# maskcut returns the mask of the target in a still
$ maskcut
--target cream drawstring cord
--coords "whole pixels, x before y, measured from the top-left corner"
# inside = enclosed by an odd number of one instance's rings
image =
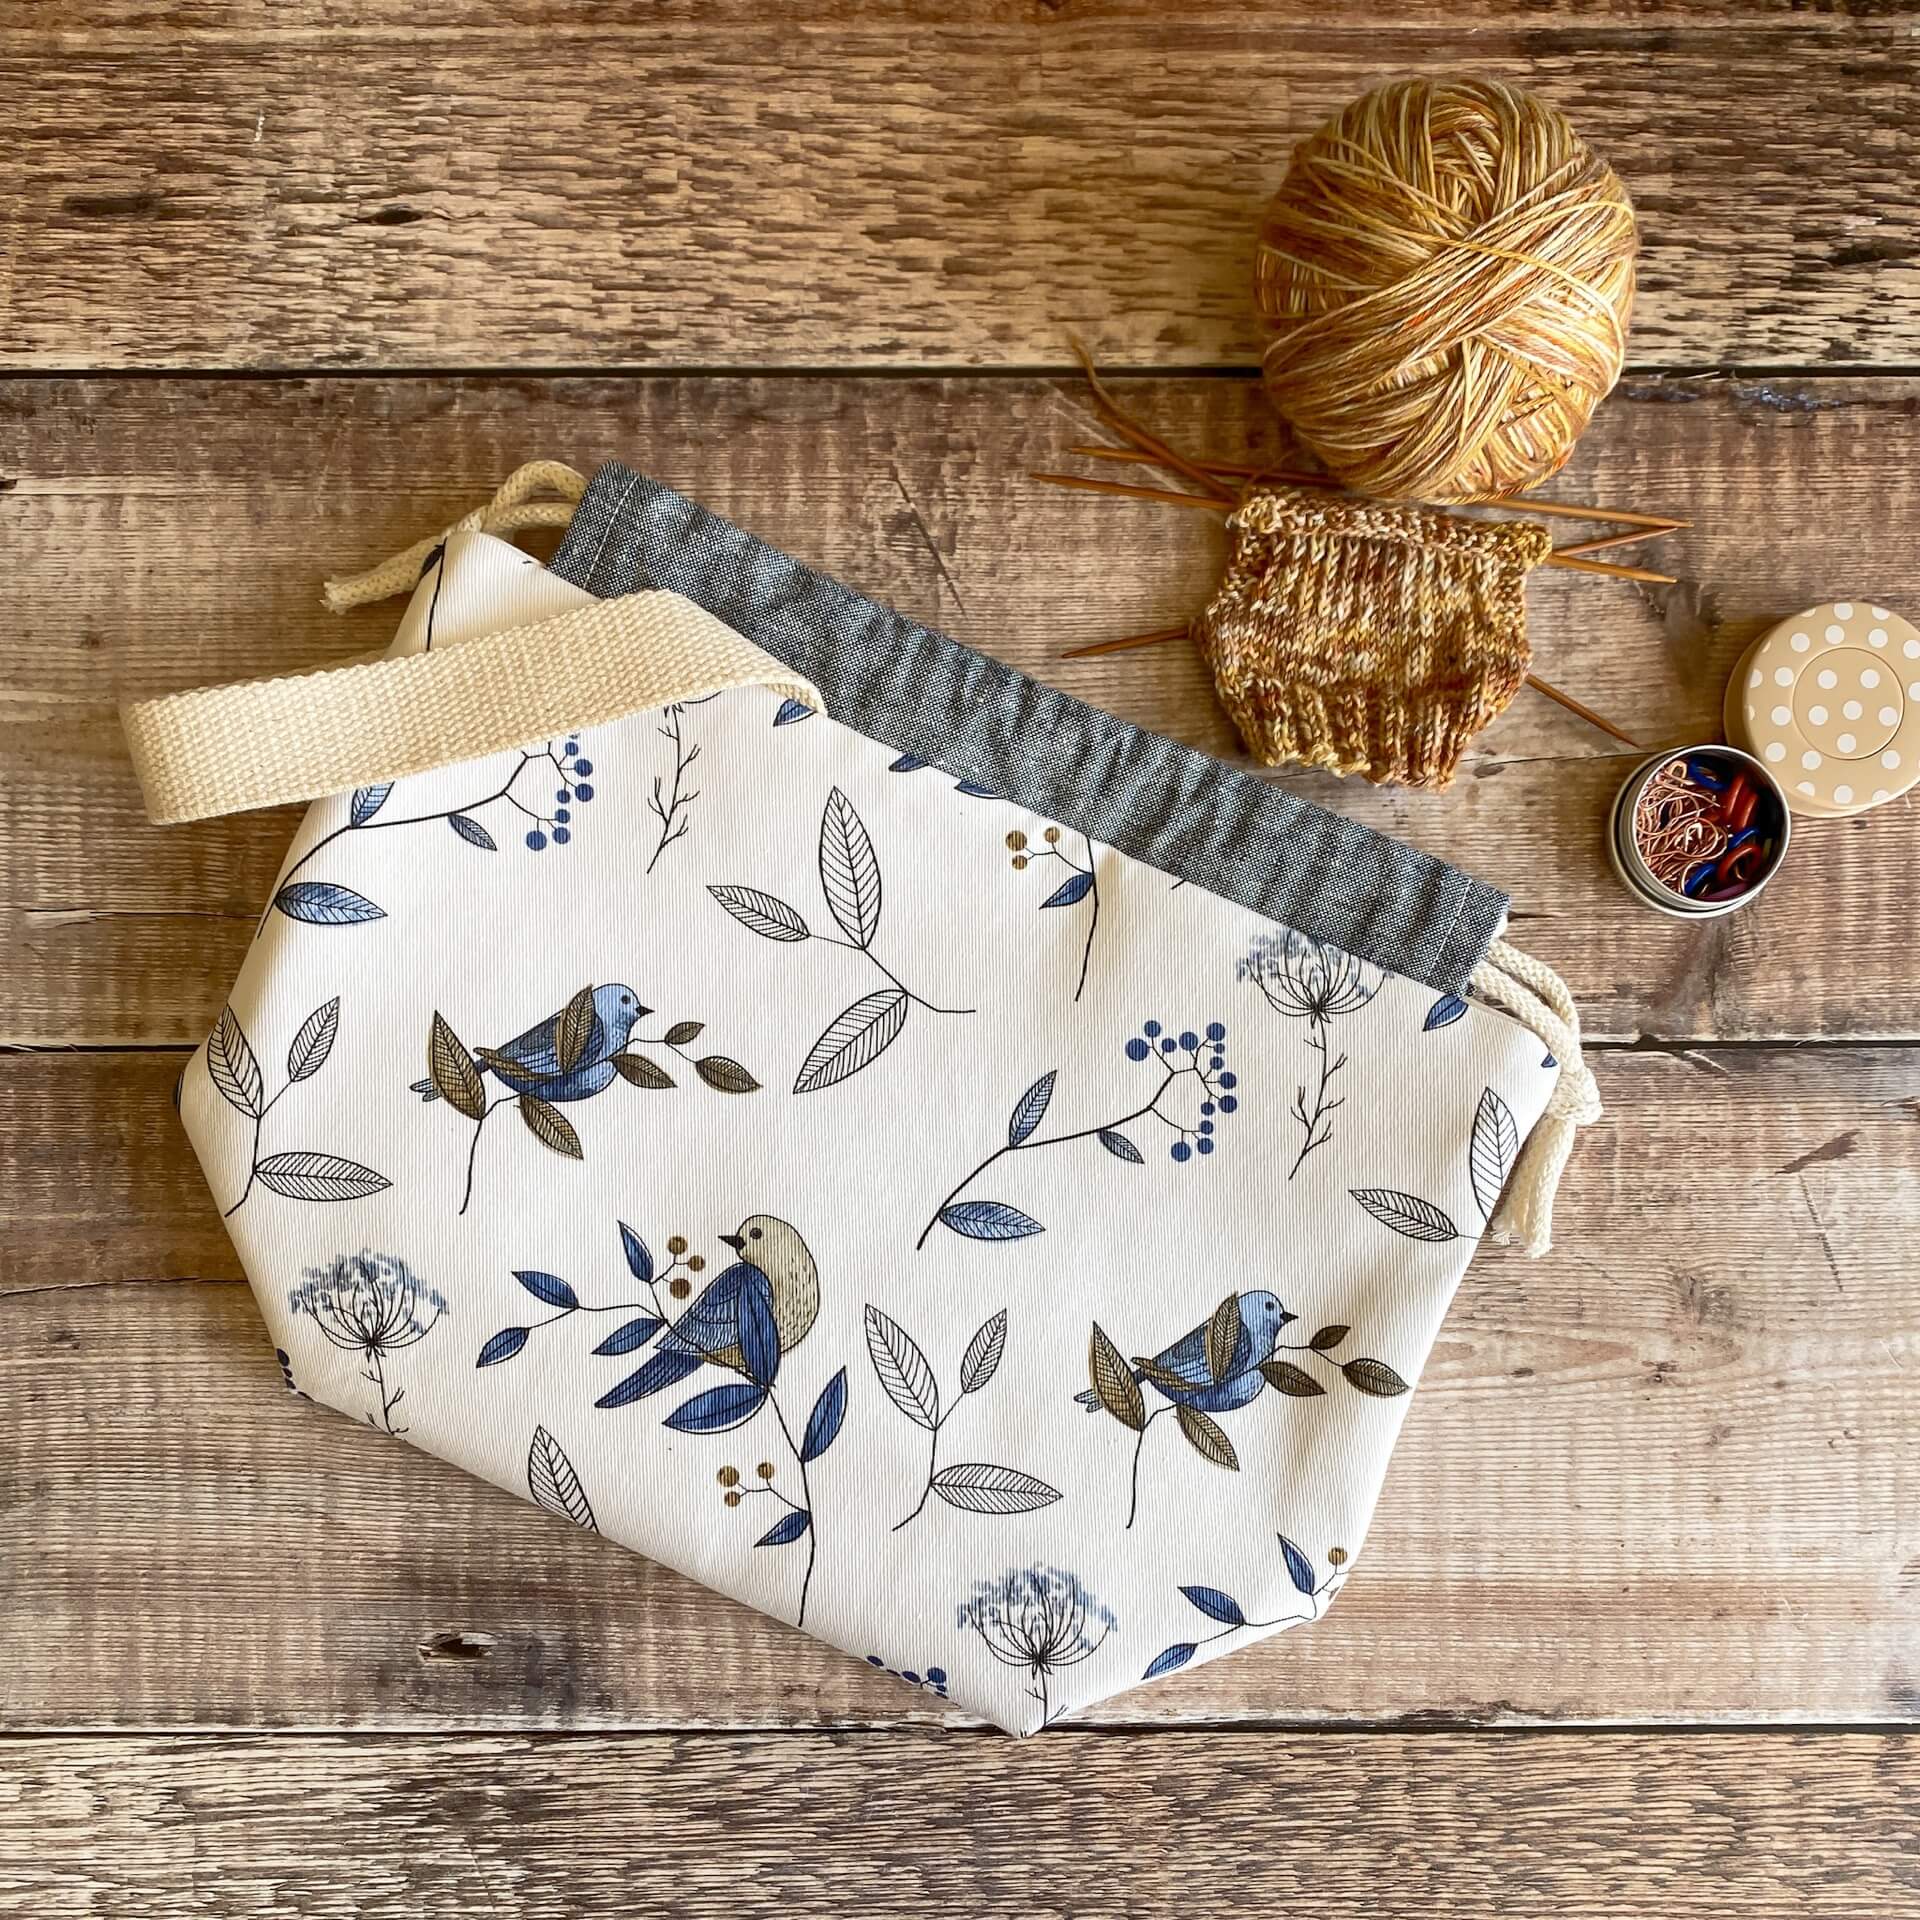
[[[1495,940],[1468,983],[1475,996],[1511,1015],[1541,1039],[1558,1064],[1558,1080],[1542,1116],[1528,1140],[1489,1227],[1489,1237],[1501,1242],[1517,1242],[1535,1258],[1550,1249],[1554,1197],[1578,1128],[1600,1119],[1602,1108],[1597,1084],[1582,1055],[1579,1016],[1567,987],[1554,970],[1502,940]]]
[[[325,581],[322,594],[328,610],[339,613],[413,589],[430,557],[456,532],[471,531],[504,534],[535,526],[566,526],[586,488],[585,476],[561,462],[545,460],[525,463],[504,481],[487,504],[472,511],[441,533],[427,537],[361,574]],[[545,501],[533,497],[543,493],[559,496]]]

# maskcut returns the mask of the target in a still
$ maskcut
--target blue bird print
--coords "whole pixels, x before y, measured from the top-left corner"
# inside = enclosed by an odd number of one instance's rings
[[[1209,1322],[1195,1328],[1147,1361],[1135,1361],[1132,1379],[1152,1387],[1174,1406],[1185,1406],[1210,1414],[1234,1411],[1250,1403],[1267,1383],[1259,1367],[1272,1356],[1280,1333],[1297,1319],[1271,1291],[1241,1293],[1220,1308]],[[1237,1312],[1233,1343],[1223,1371],[1216,1373],[1210,1353],[1216,1352],[1223,1313],[1230,1304]],[[1091,1412],[1102,1404],[1101,1395],[1092,1387],[1075,1397]]]
[[[601,1408],[620,1408],[668,1389],[709,1364],[744,1376],[758,1389],[771,1388],[783,1357],[797,1347],[816,1323],[820,1301],[818,1271],[813,1257],[796,1227],[771,1215],[755,1214],[743,1221],[735,1233],[719,1237],[741,1257],[716,1276],[662,1337],[646,1363],[595,1402]],[[742,1395],[743,1418],[758,1408],[758,1397]]]
[[[594,988],[499,1047],[475,1047],[472,1056],[482,1075],[492,1073],[514,1096],[531,1095],[552,1104],[585,1099],[604,1090],[616,1077],[615,1057],[628,1045],[634,1026],[653,1010],[643,1005],[631,987],[618,982]],[[442,1097],[432,1077],[412,1083],[411,1089],[429,1103]]]
[[[1262,1290],[1227,1295],[1208,1320],[1151,1357],[1127,1361],[1098,1323],[1093,1326],[1088,1359],[1093,1386],[1075,1397],[1090,1410],[1102,1409],[1135,1434],[1127,1527],[1131,1528],[1137,1515],[1139,1468],[1145,1437],[1154,1421],[1171,1412],[1190,1446],[1212,1464],[1237,1472],[1240,1462],[1230,1439],[1214,1416],[1244,1409],[1268,1384],[1280,1333],[1296,1318],[1273,1292]],[[1161,1403],[1149,1411],[1143,1389],[1151,1386]]]

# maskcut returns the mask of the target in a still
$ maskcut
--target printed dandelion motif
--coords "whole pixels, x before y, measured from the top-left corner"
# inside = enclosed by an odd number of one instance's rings
[[[1203,1034],[1190,1030],[1169,1034],[1158,1021],[1150,1020],[1123,1048],[1130,1062],[1157,1065],[1160,1074],[1148,1099],[1119,1116],[1054,1134],[1038,1131],[1055,1094],[1056,1071],[1046,1072],[1018,1098],[1009,1121],[1006,1142],[984,1158],[950,1191],[919,1234],[915,1250],[923,1249],[936,1224],[974,1241],[1018,1240],[1045,1231],[1041,1222],[1004,1201],[962,1197],[978,1178],[1007,1156],[1095,1140],[1113,1158],[1136,1166],[1145,1158],[1126,1128],[1151,1120],[1171,1134],[1168,1155],[1175,1164],[1188,1165],[1215,1152],[1218,1122],[1239,1110],[1238,1077],[1227,1065],[1227,1030],[1222,1022],[1208,1023]]]
[[[312,925],[354,925],[385,918],[385,910],[353,889],[334,881],[297,878],[324,851],[351,835],[443,822],[464,844],[485,853],[501,850],[496,834],[477,816],[501,803],[527,823],[522,836],[526,849],[536,853],[570,844],[576,825],[575,808],[595,799],[594,762],[581,756],[579,739],[567,738],[558,750],[551,739],[541,747],[522,750],[511,772],[498,787],[454,806],[415,815],[386,811],[397,782],[388,782],[356,789],[349,798],[347,822],[324,835],[285,871],[260,925],[276,910],[286,917]],[[545,776],[559,780],[550,806],[536,800],[532,791]]]
[[[1305,1603],[1305,1609],[1262,1620],[1249,1619],[1237,1600],[1220,1589],[1204,1585],[1183,1585],[1179,1591],[1203,1616],[1216,1623],[1216,1630],[1167,1647],[1149,1665],[1141,1677],[1149,1681],[1186,1665],[1200,1648],[1243,1631],[1260,1631],[1316,1621],[1345,1578],[1349,1557],[1343,1547],[1330,1548],[1325,1558],[1333,1571],[1321,1580],[1311,1559],[1285,1535],[1278,1535],[1278,1542],[1290,1581]]]
[[[631,987],[619,982],[583,988],[561,1009],[501,1046],[469,1049],[438,1010],[433,1015],[428,1037],[428,1075],[409,1087],[427,1103],[441,1101],[475,1125],[467,1155],[461,1215],[471,1202],[478,1149],[487,1120],[503,1106],[517,1105],[528,1131],[548,1150],[575,1160],[584,1159],[584,1144],[560,1106],[592,1098],[619,1080],[644,1090],[667,1090],[677,1085],[671,1074],[643,1050],[658,1047],[688,1062],[706,1086],[729,1095],[757,1091],[760,1084],[743,1065],[723,1055],[692,1056],[684,1050],[705,1030],[702,1021],[676,1021],[658,1038],[643,1037],[634,1030],[653,1010],[642,1005]],[[488,1075],[506,1090],[490,1096]]]
[[[803,1094],[839,1084],[866,1068],[900,1036],[912,1006],[940,1015],[965,1015],[975,1009],[938,1006],[907,987],[874,953],[882,902],[882,874],[869,834],[843,791],[833,788],[821,821],[818,851],[819,879],[830,912],[844,939],[816,933],[795,909],[773,895],[743,885],[709,885],[708,892],[738,922],[759,937],[779,943],[798,943],[813,939],[862,955],[889,984],[863,996],[838,1014],[814,1043],[799,1070],[792,1091]]]
[[[1286,1018],[1306,1021],[1305,1045],[1319,1057],[1318,1086],[1310,1106],[1306,1086],[1298,1087],[1292,1112],[1303,1128],[1303,1142],[1288,1174],[1291,1181],[1310,1153],[1332,1139],[1332,1114],[1345,1100],[1331,1092],[1333,1080],[1347,1063],[1347,1054],[1333,1055],[1330,1030],[1333,1021],[1368,1005],[1383,985],[1384,974],[1336,947],[1310,940],[1290,928],[1258,935],[1247,955],[1236,966],[1237,979],[1255,984],[1272,1009]]]
[[[1066,869],[1066,874],[1040,903],[1042,909],[1070,909],[1086,903],[1089,909],[1078,980],[1073,998],[1076,1004],[1083,995],[1100,914],[1100,900],[1093,843],[1089,836],[1081,835],[1085,866],[1062,850],[1062,828],[1050,824],[1036,847],[1025,832],[1016,830],[1005,837],[1014,870],[1023,871],[1051,861]]]
[[[226,1103],[251,1122],[251,1144],[247,1177],[236,1200],[224,1211],[229,1218],[239,1211],[257,1184],[279,1195],[308,1202],[341,1202],[367,1197],[388,1189],[390,1182],[374,1170],[342,1156],[313,1149],[286,1151],[261,1157],[262,1132],[269,1114],[291,1090],[317,1074],[327,1061],[338,1032],[341,1002],[337,995],[309,1014],[289,1045],[284,1085],[271,1098],[266,1096],[262,1071],[240,1022],[230,1006],[225,1007],[205,1050],[209,1078]]]
[[[977,1634],[995,1661],[1026,1673],[1028,1696],[1039,1703],[1041,1729],[1052,1723],[1051,1686],[1054,1676],[1093,1657],[1118,1625],[1114,1613],[1093,1596],[1074,1573],[1037,1564],[976,1583],[971,1596],[956,1608],[956,1625]]]
[[[391,1385],[387,1373],[393,1356],[425,1338],[446,1314],[446,1302],[438,1291],[425,1287],[400,1258],[363,1251],[356,1255],[338,1257],[328,1268],[308,1270],[304,1283],[288,1295],[293,1312],[310,1316],[326,1339],[337,1348],[358,1354],[364,1362],[363,1377],[376,1389],[379,1411],[365,1414],[368,1425],[396,1436],[409,1430],[395,1423],[394,1413],[405,1396],[405,1387]]]

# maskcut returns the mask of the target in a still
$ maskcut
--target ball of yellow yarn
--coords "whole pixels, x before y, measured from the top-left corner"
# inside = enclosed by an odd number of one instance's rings
[[[1533,485],[1558,470],[1622,368],[1637,245],[1634,212],[1621,182],[1558,112],[1527,92],[1488,80],[1394,82],[1361,98],[1294,150],[1287,175],[1265,216],[1256,262],[1256,300],[1273,333],[1262,364],[1267,392],[1302,444],[1351,488],[1380,497],[1450,502],[1493,499]]]

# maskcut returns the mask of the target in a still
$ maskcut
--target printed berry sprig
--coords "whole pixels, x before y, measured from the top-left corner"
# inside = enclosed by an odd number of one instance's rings
[[[1062,828],[1050,824],[1041,836],[1041,844],[1036,848],[1024,831],[1016,830],[1005,836],[1014,871],[1023,871],[1044,861],[1054,861],[1067,868],[1067,876],[1040,902],[1041,910],[1071,908],[1087,901],[1089,911],[1078,980],[1073,998],[1077,1004],[1084,993],[1092,949],[1099,922],[1100,902],[1093,842],[1082,834],[1085,862],[1084,867],[1062,850]]]
[[[1041,1222],[1005,1201],[961,1197],[980,1176],[1009,1156],[1094,1139],[1111,1157],[1139,1166],[1145,1157],[1125,1129],[1144,1120],[1155,1120],[1172,1133],[1168,1157],[1182,1166],[1215,1151],[1218,1120],[1239,1110],[1238,1078],[1226,1064],[1226,1027],[1215,1020],[1203,1032],[1166,1033],[1159,1021],[1148,1020],[1139,1034],[1125,1042],[1126,1057],[1137,1065],[1156,1061],[1162,1072],[1148,1099],[1115,1118],[1057,1133],[1038,1132],[1054,1094],[1057,1070],[1047,1071],[1022,1094],[1012,1110],[1005,1143],[986,1156],[946,1195],[915,1241],[916,1251],[922,1249],[937,1224],[967,1239],[998,1242],[1021,1239],[1045,1231]]]
[[[580,740],[569,737],[557,753],[551,740],[542,747],[521,750],[513,769],[497,788],[456,805],[419,814],[396,814],[385,811],[396,783],[386,782],[356,789],[349,799],[347,821],[324,835],[285,870],[260,925],[276,910],[288,918],[311,925],[335,926],[360,924],[385,918],[385,910],[357,891],[337,882],[296,878],[323,852],[346,836],[442,822],[466,845],[488,853],[500,851],[496,836],[476,815],[502,801],[531,823],[524,833],[524,845],[533,852],[570,844],[576,806],[594,800],[593,761],[580,756]],[[559,781],[551,809],[529,804],[522,792],[523,775],[544,764]]]
[[[1223,1591],[1207,1585],[1184,1585],[1179,1592],[1203,1615],[1217,1624],[1217,1630],[1167,1647],[1146,1667],[1142,1680],[1151,1680],[1185,1666],[1201,1648],[1240,1632],[1266,1630],[1316,1621],[1345,1578],[1349,1557],[1342,1547],[1329,1548],[1325,1559],[1333,1570],[1324,1580],[1317,1579],[1314,1564],[1302,1550],[1284,1535],[1277,1536],[1290,1582],[1307,1603],[1307,1609],[1264,1620],[1249,1619],[1238,1601]]]

